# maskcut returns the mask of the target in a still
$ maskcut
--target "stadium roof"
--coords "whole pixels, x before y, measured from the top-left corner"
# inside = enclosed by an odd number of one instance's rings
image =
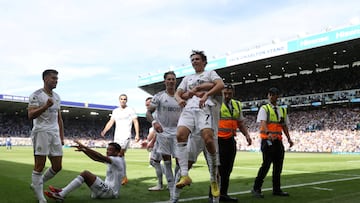
[[[360,25],[355,25],[334,30],[314,35],[303,37],[285,42],[273,42],[273,44],[259,47],[212,60],[208,59],[208,63],[206,70],[214,69],[222,77],[224,81],[235,85],[239,85],[252,82],[260,82],[264,80],[275,79],[285,77],[289,77],[332,69],[336,69],[358,65],[360,57]],[[158,92],[164,88],[163,81],[163,73],[138,78],[138,87],[152,95]],[[179,79],[194,72],[193,67],[190,65],[174,69],[174,70]]]
[[[304,37],[286,42],[275,42],[272,44],[232,54],[222,58],[212,59],[208,61],[207,69],[214,69],[227,82],[239,85],[250,82],[259,82],[266,79],[272,79],[280,77],[287,77],[314,72],[320,72],[327,69],[336,69],[348,66],[360,65],[360,29],[360,25],[356,25],[314,35]],[[116,106],[83,103],[67,101],[62,102],[63,117],[92,119],[95,115],[97,119],[108,119],[110,113]],[[26,116],[27,112],[28,98],[26,97],[0,94],[0,113],[21,115]],[[155,94],[164,88],[163,81],[163,73],[139,78],[137,86],[150,94]],[[186,75],[193,73],[193,67],[189,65],[174,70],[177,75],[179,80]],[[146,115],[138,114],[140,118]]]
[[[62,109],[61,107],[63,117],[76,118],[74,119],[83,117],[88,119],[97,115],[97,119],[108,119],[109,115],[116,106],[103,105],[99,104],[84,103],[67,101],[62,101],[61,103]],[[28,97],[8,95],[0,94],[0,113],[13,114],[22,115],[27,116]]]

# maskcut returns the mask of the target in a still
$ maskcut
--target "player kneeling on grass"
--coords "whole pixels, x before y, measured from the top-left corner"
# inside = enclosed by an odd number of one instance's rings
[[[49,191],[44,192],[47,197],[54,199],[58,201],[63,201],[66,195],[70,192],[78,188],[85,182],[92,192],[91,194],[91,198],[104,198],[102,199],[118,198],[121,185],[121,181],[123,176],[124,171],[122,167],[122,159],[118,155],[121,149],[120,145],[113,142],[108,144],[107,151],[105,156],[85,146],[78,141],[74,141],[79,145],[73,147],[76,147],[78,151],[84,152],[87,156],[95,161],[102,162],[107,164],[107,168],[105,182],[98,177],[89,171],[85,170],[78,176],[74,179],[66,186],[63,188],[56,188],[52,186],[49,186]]]

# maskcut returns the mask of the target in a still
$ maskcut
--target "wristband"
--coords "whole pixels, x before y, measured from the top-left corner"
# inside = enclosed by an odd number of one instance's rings
[[[151,122],[152,124],[153,125],[158,121],[154,120]]]

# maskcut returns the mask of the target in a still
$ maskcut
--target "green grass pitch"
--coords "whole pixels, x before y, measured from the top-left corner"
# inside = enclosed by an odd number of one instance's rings
[[[251,196],[250,191],[261,161],[261,152],[237,152],[235,164],[231,177],[229,194],[238,198],[241,203],[259,202],[276,203],[285,202],[298,203],[311,202],[316,203],[339,202],[344,203],[360,201],[360,154],[298,153],[286,152],[282,180],[282,189],[290,193],[290,197],[276,197],[271,195],[271,169],[265,180],[263,188],[265,199],[256,199]],[[148,163],[149,153],[144,149],[129,149],[126,155],[127,173],[130,182],[121,188],[119,199],[107,200],[94,200],[90,198],[90,191],[85,184],[67,196],[65,202],[73,203],[78,202],[121,202],[125,203],[160,202],[166,202],[169,198],[168,191],[150,192],[146,188],[156,185],[155,170]],[[29,188],[33,163],[32,147],[18,147],[14,146],[12,150],[6,150],[5,147],[0,147],[0,203],[11,203],[36,202],[33,192]],[[49,184],[59,187],[64,186],[85,169],[89,170],[103,178],[105,174],[105,165],[91,160],[83,153],[75,152],[73,148],[64,148],[63,169],[56,177],[45,183],[45,190]],[[207,202],[209,175],[203,156],[199,156],[198,163],[189,171],[194,183],[190,186],[183,189],[180,202]],[[106,149],[95,149],[103,153]],[[47,202],[56,202],[51,199]],[[46,168],[50,165],[48,160]],[[163,180],[166,185],[165,176]]]

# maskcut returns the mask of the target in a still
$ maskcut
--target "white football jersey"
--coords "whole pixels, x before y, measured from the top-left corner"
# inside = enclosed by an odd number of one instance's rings
[[[196,73],[191,75],[185,76],[181,82],[177,89],[181,89],[186,92],[199,85],[203,83],[212,82],[216,80],[221,80],[221,78],[215,71],[211,70],[212,71],[205,71],[199,74]],[[188,108],[195,109],[199,108],[199,102],[200,98],[194,95],[192,98],[188,99],[185,108]],[[208,106],[213,106],[215,102],[213,100],[212,102],[212,97],[209,97],[205,104],[210,105]]]
[[[178,104],[174,96],[170,96],[165,90],[156,94],[152,99],[150,104],[152,107],[156,107],[156,111],[154,112],[157,122],[159,122],[163,129],[163,133],[161,134],[168,136],[174,136],[176,135],[178,119],[179,119],[182,109]]]
[[[106,173],[105,182],[113,191],[115,196],[118,196],[119,190],[121,186],[121,182],[123,175],[123,170],[124,170],[121,163],[121,158],[119,157],[113,156],[109,156],[109,157],[112,161],[112,163],[111,164],[107,164],[107,169]]]
[[[116,127],[115,128],[114,140],[119,139],[119,138],[122,140],[127,139],[131,137],[132,121],[133,119],[137,118],[137,115],[134,109],[128,106],[123,109],[124,108],[119,107],[113,110],[112,113],[111,119],[115,120]]]
[[[51,106],[37,118],[33,119],[33,131],[57,131],[59,130],[58,119],[58,113],[60,109],[60,105],[61,101],[59,96],[57,93],[53,92],[52,96],[49,96],[43,89],[39,89],[30,95],[28,107],[37,107],[44,106],[49,98],[53,99],[54,104]]]

